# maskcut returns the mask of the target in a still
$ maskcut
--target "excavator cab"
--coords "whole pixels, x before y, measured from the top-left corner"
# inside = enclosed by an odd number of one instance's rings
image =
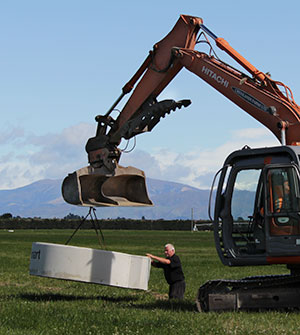
[[[214,231],[217,250],[223,264],[232,266],[243,265],[288,264],[300,264],[300,242],[300,183],[299,162],[300,148],[296,146],[282,146],[273,148],[251,149],[246,147],[229,155],[225,162],[220,175],[216,196],[214,219]]]

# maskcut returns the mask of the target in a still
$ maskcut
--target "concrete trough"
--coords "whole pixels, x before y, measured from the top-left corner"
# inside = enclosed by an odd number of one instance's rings
[[[47,243],[35,242],[32,245],[30,264],[30,275],[83,282],[134,289],[147,290],[150,274],[151,262],[149,257],[133,255],[117,252],[65,245]]]

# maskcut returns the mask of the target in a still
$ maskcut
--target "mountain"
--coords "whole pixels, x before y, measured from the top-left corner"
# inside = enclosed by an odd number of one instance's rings
[[[149,197],[154,202],[154,207],[141,207],[137,208],[133,207],[126,208],[118,207],[103,207],[97,208],[97,218],[115,218],[120,217],[136,219],[140,219],[144,217],[147,219],[163,219],[167,220],[178,219],[189,219],[193,216],[194,219],[208,219],[207,210],[208,206],[209,190],[202,190],[189,186],[183,184],[152,179],[147,179],[147,186]],[[67,204],[63,199],[61,195],[61,180],[51,180],[47,179],[38,181],[23,187],[10,190],[0,190],[0,214],[6,213],[10,213],[14,216],[29,217],[54,218],[62,218],[71,213],[85,216],[89,209]]]

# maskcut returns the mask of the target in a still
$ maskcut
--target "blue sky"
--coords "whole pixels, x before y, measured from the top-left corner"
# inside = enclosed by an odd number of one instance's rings
[[[96,124],[93,117],[105,113],[120,94],[121,89],[141,64],[154,44],[163,38],[172,28],[182,13],[203,18],[205,24],[217,35],[224,38],[259,70],[271,73],[273,79],[281,81],[288,85],[293,91],[296,102],[300,103],[300,92],[298,58],[300,45],[299,28],[299,1],[228,1],[218,0],[209,2],[168,0],[147,2],[137,1],[63,1],[13,0],[0,3],[0,73],[0,106],[2,121],[0,127],[0,189],[9,189],[26,185],[34,181],[46,178],[59,179],[88,163],[84,147],[87,139],[95,134]],[[121,165],[133,165],[144,170],[149,177],[186,183],[201,188],[209,188],[213,173],[219,168],[228,154],[246,144],[252,147],[276,145],[280,144],[269,131],[201,80],[187,70],[183,70],[158,98],[191,99],[192,105],[165,118],[152,132],[138,136],[135,150],[129,154],[122,154]],[[216,50],[220,58],[237,67],[221,50]]]

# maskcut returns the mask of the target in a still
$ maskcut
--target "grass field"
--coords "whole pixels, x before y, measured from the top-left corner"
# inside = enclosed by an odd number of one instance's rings
[[[147,252],[163,256],[163,245],[168,242],[173,243],[182,261],[187,283],[187,288],[184,302],[171,304],[167,299],[168,288],[160,269],[152,269],[148,292],[141,291],[30,276],[29,269],[31,246],[32,242],[47,242],[64,244],[73,231],[65,230],[17,230],[13,233],[0,230],[0,334],[26,335],[45,334],[239,334],[252,334],[300,334],[300,312],[251,312],[198,313],[195,309],[195,298],[199,286],[209,279],[229,278],[235,279],[250,275],[287,273],[285,266],[229,268],[222,265],[218,258],[214,246],[212,232],[138,231],[104,231],[105,242],[108,250],[143,255]],[[98,242],[94,231],[82,230],[77,233],[70,243],[72,245],[98,248]]]

